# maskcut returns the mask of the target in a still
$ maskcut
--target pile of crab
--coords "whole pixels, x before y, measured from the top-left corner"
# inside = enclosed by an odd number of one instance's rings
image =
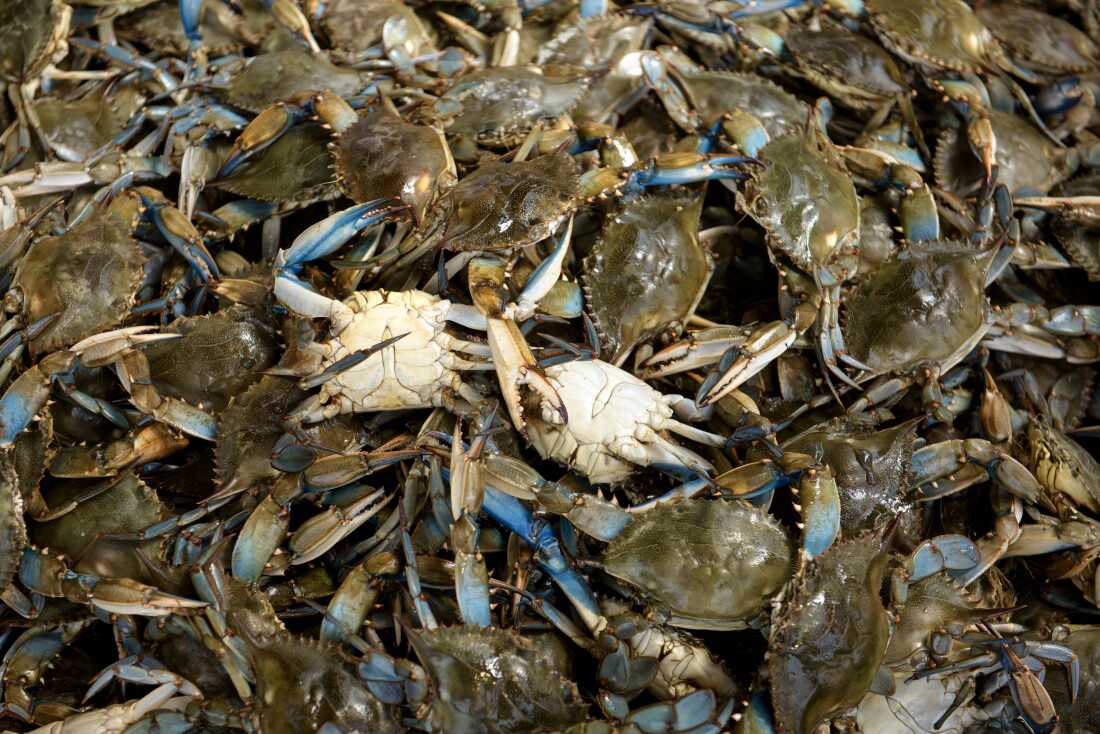
[[[1092,365],[1100,361],[1100,167],[1100,4],[1094,0],[800,0],[608,2],[585,0],[0,0],[0,731],[87,734],[106,732],[719,734],[1100,733],[1100,397]]]

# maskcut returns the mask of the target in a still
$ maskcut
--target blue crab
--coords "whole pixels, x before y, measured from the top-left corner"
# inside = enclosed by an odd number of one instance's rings
[[[629,199],[623,209],[609,217],[596,244],[584,263],[584,281],[589,310],[597,329],[613,351],[610,361],[620,366],[634,347],[643,341],[667,333],[678,335],[692,314],[703,295],[714,269],[713,257],[697,231],[703,203],[700,197],[675,195],[648,196]]]
[[[1028,6],[1013,4],[1001,4],[979,8],[975,12],[1017,64],[1040,74],[1061,74],[1087,72],[1094,69],[1100,59],[1100,50],[1088,35],[1067,21]]]

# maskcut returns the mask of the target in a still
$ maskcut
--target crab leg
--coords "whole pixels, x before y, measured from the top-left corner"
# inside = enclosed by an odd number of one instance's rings
[[[491,626],[488,574],[484,561],[478,549],[479,530],[476,516],[481,510],[484,494],[484,484],[482,480],[481,463],[488,436],[484,431],[474,438],[468,451],[463,449],[460,419],[456,424],[451,453],[451,511],[454,519],[450,536],[455,558],[455,590],[461,616],[465,623],[485,627]],[[485,430],[492,426],[495,410],[484,423]]]
[[[189,40],[188,55],[189,66],[186,79],[190,80],[201,76],[205,73],[206,61],[206,51],[202,41],[200,26],[203,0],[179,0],[179,14],[185,37]]]
[[[217,427],[215,417],[199,407],[193,406],[178,398],[162,396],[152,381],[148,360],[143,352],[136,350],[128,350],[116,361],[116,371],[123,386],[130,395],[132,402],[139,410],[188,434],[209,441],[215,441],[217,434]]]
[[[178,254],[186,260],[197,273],[201,283],[220,277],[218,267],[213,257],[207,249],[203,240],[194,226],[177,208],[166,201],[153,199],[141,190],[141,199],[145,209],[142,215],[147,217]]]
[[[1042,490],[1037,480],[1018,460],[983,439],[955,439],[930,445],[917,450],[912,457],[912,466],[915,486],[938,480],[959,471],[968,463],[975,463],[985,468],[992,478],[1014,495],[1032,503],[1038,500]]]
[[[725,154],[713,154],[705,155],[689,152],[664,154],[652,160],[647,167],[631,174],[628,180],[628,185],[642,187],[666,185],[680,185],[712,180],[729,179],[738,180],[748,178],[747,174],[735,167],[746,163],[756,163],[755,159],[737,155]]]
[[[269,147],[291,128],[306,118],[310,112],[309,105],[300,105],[284,102],[280,102],[264,110],[249,123],[238,136],[224,162],[214,177],[220,179],[229,176],[247,162]],[[318,104],[321,97],[317,96]]]
[[[73,446],[61,447],[50,463],[49,471],[52,476],[79,478],[113,476],[125,468],[158,460],[177,452],[188,445],[188,441],[163,424],[152,423],[133,434],[105,445],[95,446]]]
[[[68,40],[70,44],[94,53],[100,54],[110,61],[127,68],[138,70],[152,77],[170,94],[174,93],[179,87],[179,83],[161,67],[142,57],[134,55],[121,46],[105,44],[89,39],[77,37],[73,37]]]
[[[992,531],[977,542],[980,559],[979,563],[969,570],[952,574],[957,582],[963,586],[967,586],[983,574],[1002,557],[1009,547],[1019,538],[1021,531],[1020,523],[1023,513],[1023,502],[1000,485],[996,485],[992,494],[991,501],[995,517]]]
[[[103,669],[93,680],[83,699],[85,703],[113,680],[118,680],[143,685],[155,685],[172,684],[176,686],[179,692],[185,695],[200,695],[199,689],[193,684],[182,677],[165,669],[156,659],[141,655],[131,655]]]
[[[1049,524],[1031,524],[1022,526],[1016,539],[1008,548],[1002,557],[1012,557],[1040,555],[1071,549],[1093,547],[1100,544],[1100,531],[1095,524],[1072,520]]]
[[[113,578],[77,573],[68,569],[63,558],[27,547],[23,552],[19,573],[20,580],[28,589],[48,597],[64,597],[75,603],[86,604],[109,613],[144,616],[166,616],[204,607],[206,603],[168,593],[128,578]]]
[[[510,496],[537,503],[541,509],[564,517],[585,534],[607,542],[618,536],[631,520],[628,512],[594,494],[575,492],[560,484],[548,481],[525,462],[503,454],[492,454],[483,457],[481,472],[486,482],[491,482],[493,487]]]
[[[994,325],[985,341],[986,345],[994,349],[1054,358],[1065,358],[1071,363],[1087,363],[1100,360],[1100,355],[1091,340],[1079,338],[1100,336],[1100,307],[1089,305],[1069,305],[1050,309],[1037,305],[1022,303],[1014,303],[1007,306],[994,308]],[[1060,339],[1069,339],[1064,346]],[[1034,335],[1041,329],[1041,335]],[[1034,330],[1030,335],[1028,329]]]

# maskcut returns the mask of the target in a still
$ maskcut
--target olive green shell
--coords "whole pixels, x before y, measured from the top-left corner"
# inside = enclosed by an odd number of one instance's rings
[[[901,518],[898,534],[904,545],[912,547],[919,543],[922,530],[918,508],[906,499],[912,481],[912,457],[916,435],[917,423],[912,421],[878,431],[871,426],[854,419],[838,419],[811,428],[783,443],[783,450],[809,454],[830,467],[837,483],[841,504],[841,528],[843,537],[855,537],[863,532],[880,528],[896,516]]]
[[[800,573],[787,591],[784,603],[774,611],[769,641],[768,670],[778,733],[811,734],[826,719],[857,704],[868,691],[885,654],[890,630],[889,619],[880,596],[880,588],[888,555],[878,534],[867,534],[858,539],[835,544]]]
[[[795,133],[774,139],[761,150],[759,156],[767,166],[745,184],[743,196],[745,209],[765,230],[771,247],[781,252],[803,272],[812,273],[815,268],[829,265],[840,252],[859,244],[861,210],[860,201],[851,178],[828,142],[822,140],[812,131]]]
[[[304,124],[293,127],[244,166],[240,167],[229,176],[210,185],[225,189],[240,196],[277,203],[288,208],[294,204],[305,204],[313,201],[336,198],[339,192],[333,167],[333,159],[328,148],[330,136],[319,124]]]
[[[545,641],[535,642],[510,630],[463,626],[417,632],[410,636],[414,649],[433,682],[434,693],[429,721],[431,731],[449,734],[520,734],[524,732],[557,731],[584,720],[588,708],[564,670],[562,657]]]
[[[785,586],[792,569],[792,547],[785,530],[766,512],[740,501],[689,499],[640,513],[626,529],[610,543],[603,556],[604,571],[639,588],[650,599],[668,610],[674,626],[699,629],[741,629],[761,614],[769,600]]]
[[[985,274],[989,266],[991,251],[979,251],[967,244],[944,241],[931,241],[923,243],[911,243],[907,249],[860,282],[845,298],[844,338],[849,352],[879,373],[908,370],[925,362],[942,363],[972,342],[986,322],[990,306],[984,290]]]
[[[153,380],[162,392],[178,396],[193,404],[203,404],[216,412],[222,410],[233,396],[240,394],[259,378],[262,372],[275,364],[279,357],[279,344],[274,325],[247,307],[237,305],[209,315],[179,318],[171,324],[170,331],[184,336],[145,347]]]
[[[635,345],[671,329],[678,333],[694,311],[708,284],[714,267],[713,259],[697,235],[703,199],[694,195],[675,194],[667,196],[649,195],[630,200],[623,210],[610,217],[591,253],[584,263],[584,282],[590,314],[613,354],[611,361],[618,364]]]
[[[113,208],[95,211],[89,218],[66,234],[40,239],[33,244],[18,267],[12,286],[21,289],[24,300],[24,316],[29,323],[55,313],[59,316],[30,344],[37,355],[67,347],[87,337],[113,328],[129,314],[142,273],[144,259],[132,235],[132,221],[118,214]]]
[[[580,202],[580,169],[574,158],[562,150],[533,160],[516,163],[494,161],[484,164],[461,180],[450,192],[443,203],[450,208],[444,240],[446,247],[453,250],[503,250],[523,247],[544,240]]]

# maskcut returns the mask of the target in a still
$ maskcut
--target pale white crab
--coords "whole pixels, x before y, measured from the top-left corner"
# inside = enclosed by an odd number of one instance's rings
[[[529,317],[560,276],[573,224],[569,223],[553,251],[528,278],[517,300],[504,311],[494,305],[491,319],[487,319],[485,307],[453,303],[423,291],[362,291],[339,302],[316,291],[297,276],[302,264],[334,251],[359,230],[385,220],[392,210],[382,199],[341,211],[307,229],[276,258],[274,292],[278,301],[299,315],[330,320],[330,339],[310,342],[301,347],[303,358],[286,370],[307,377],[301,384],[303,388],[322,387],[293,410],[288,418],[295,424],[319,422],[343,413],[459,406],[456,397],[476,405],[485,398],[461,378],[461,370],[495,370],[506,393],[526,384],[552,403],[560,402],[539,371],[514,321]],[[504,278],[504,268],[492,266],[493,279],[482,286],[477,275],[470,274],[471,290],[484,302],[497,303],[496,277]],[[446,331],[448,322],[490,333],[488,344],[461,338]]]
[[[476,404],[484,398],[461,378],[461,370],[494,370],[487,345],[453,336],[445,330],[449,321],[484,330],[484,318],[474,309],[419,290],[389,292],[380,290],[356,292],[343,301],[328,300],[326,317],[330,319],[330,340],[306,344],[308,368],[323,375],[329,371],[318,393],[311,396],[295,409],[292,418],[305,423],[318,422],[344,413],[454,406],[457,397]],[[355,354],[376,349],[356,364]]]
[[[566,463],[595,483],[620,481],[629,477],[638,466],[658,466],[695,471],[712,471],[711,463],[695,452],[676,443],[667,434],[674,433],[708,445],[723,446],[724,438],[682,423],[673,417],[677,413],[686,418],[696,416],[693,400],[676,395],[665,395],[624,370],[599,360],[577,360],[545,368],[545,375],[564,405],[567,418],[535,392],[530,397],[538,404],[525,412],[528,440],[541,456]]]

